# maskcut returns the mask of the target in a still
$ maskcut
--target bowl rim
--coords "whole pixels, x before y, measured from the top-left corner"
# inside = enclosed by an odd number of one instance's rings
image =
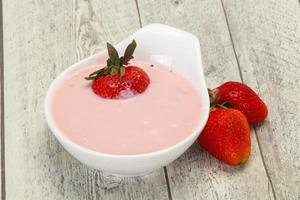
[[[158,155],[173,151],[174,150],[188,142],[193,138],[198,136],[205,125],[207,121],[209,113],[209,100],[208,93],[201,94],[203,102],[203,107],[200,119],[197,127],[189,135],[179,142],[171,146],[165,148],[150,152],[138,154],[112,154],[100,152],[81,146],[70,139],[64,135],[60,129],[56,126],[53,118],[51,112],[51,101],[52,95],[58,85],[63,81],[66,76],[76,70],[76,67],[91,60],[95,60],[100,55],[107,52],[105,50],[100,52],[81,60],[62,71],[51,83],[47,91],[46,96],[44,102],[44,112],[47,123],[51,131],[63,146],[66,148],[63,143],[87,154],[94,156],[99,156],[109,158],[127,159],[130,158],[137,159],[137,158],[157,156]],[[150,24],[140,29],[136,32],[131,35],[132,36],[138,32],[146,28],[157,26],[161,27],[178,31],[186,33],[195,38],[198,45],[196,45],[196,52],[199,56],[198,63],[199,67],[201,67],[201,84],[206,87],[205,79],[203,71],[201,56],[200,44],[198,38],[192,34],[166,25],[160,24],[154,23],[156,24]],[[121,40],[116,46],[122,42]]]

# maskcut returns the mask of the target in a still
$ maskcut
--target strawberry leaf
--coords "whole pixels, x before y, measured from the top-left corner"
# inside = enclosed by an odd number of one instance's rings
[[[109,58],[110,62],[115,65],[119,65],[120,63],[120,61],[118,53],[116,49],[109,43],[107,43],[107,46]]]
[[[107,66],[113,66],[114,64],[110,58],[108,59],[107,60]]]
[[[106,67],[102,68],[88,75],[90,76],[84,78],[87,80],[92,80],[97,78],[97,77],[109,74],[109,70],[110,71],[109,67]]]
[[[133,58],[133,54],[136,47],[136,43],[134,39],[127,47],[126,49],[122,60],[123,60],[123,64],[126,65],[128,65],[129,60]]]

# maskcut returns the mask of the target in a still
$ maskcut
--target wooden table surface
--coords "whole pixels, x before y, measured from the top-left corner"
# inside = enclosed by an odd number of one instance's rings
[[[280,199],[295,200],[300,199],[300,32],[300,5],[299,0],[73,0],[2,0],[3,38],[0,45],[4,50],[0,57],[1,67],[1,169],[1,197],[8,200],[97,199],[106,200],[133,199],[186,200],[201,199],[205,200],[226,199]],[[105,48],[105,41],[117,43],[141,27],[153,22],[157,22],[173,26],[194,33],[200,39],[207,85],[212,88],[223,82],[230,80],[241,81],[251,86],[262,97],[269,107],[269,117],[263,125],[252,127],[251,133],[252,145],[252,154],[247,164],[237,167],[230,167],[213,158],[195,144],[181,157],[166,167],[143,177],[131,178],[118,178],[109,176],[87,167],[76,160],[67,153],[53,136],[46,124],[43,111],[43,102],[48,86],[57,75],[70,65]]]

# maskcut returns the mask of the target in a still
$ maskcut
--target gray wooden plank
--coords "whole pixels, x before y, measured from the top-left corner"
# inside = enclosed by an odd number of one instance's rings
[[[273,199],[272,188],[267,176],[259,150],[258,144],[253,129],[252,132],[252,153],[250,159],[246,165],[235,167],[227,166],[213,158],[201,149],[196,144],[191,148],[182,156],[173,163],[167,167],[171,191],[172,199],[177,200],[190,199]],[[202,0],[191,0],[187,1],[177,0],[159,1],[161,0],[146,1],[138,0],[140,11],[142,25],[154,22],[158,22],[163,23],[177,27],[193,33],[199,38],[203,55],[204,68],[207,82],[209,87],[214,87],[223,82],[229,80],[241,80],[239,74],[237,62],[234,53],[221,3],[220,1]]]
[[[107,0],[100,1],[92,0],[66,1],[62,0],[46,1],[30,1],[4,0],[4,66],[5,76],[4,80],[5,92],[5,118],[6,192],[8,200],[23,199],[68,199],[72,200],[77,199],[168,199],[166,183],[163,169],[157,171],[144,177],[136,178],[114,178],[103,174],[96,170],[89,169],[71,157],[61,146],[50,132],[45,122],[43,114],[43,101],[50,82],[64,69],[71,64],[102,49],[106,41],[115,42],[130,34],[139,28],[139,21],[134,0],[113,1]]]
[[[300,97],[299,93],[300,83],[300,9],[298,1],[276,0],[268,0],[264,1],[256,0],[224,0],[224,6],[231,31],[234,44],[239,60],[243,77],[245,82],[255,88],[266,102],[269,108],[269,116],[266,122],[261,126],[256,127],[257,136],[266,167],[274,188],[275,196],[279,199],[300,199],[300,137],[299,133],[300,121]]]

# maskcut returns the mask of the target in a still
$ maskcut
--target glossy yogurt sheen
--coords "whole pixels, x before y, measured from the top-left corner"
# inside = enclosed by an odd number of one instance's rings
[[[178,143],[191,134],[196,128],[200,119],[201,103],[199,94],[190,82],[177,73],[173,72],[164,66],[154,64],[154,67],[150,67],[151,63],[135,61],[132,65],[138,66],[144,69],[149,76],[151,81],[146,91],[131,98],[126,99],[112,100],[104,99],[94,94],[91,88],[91,82],[83,78],[100,67],[93,66],[82,69],[65,79],[62,83],[56,90],[52,98],[52,105],[51,110],[55,124],[65,136],[75,143],[88,149],[103,153],[122,155],[130,155],[148,153],[164,149]]]

